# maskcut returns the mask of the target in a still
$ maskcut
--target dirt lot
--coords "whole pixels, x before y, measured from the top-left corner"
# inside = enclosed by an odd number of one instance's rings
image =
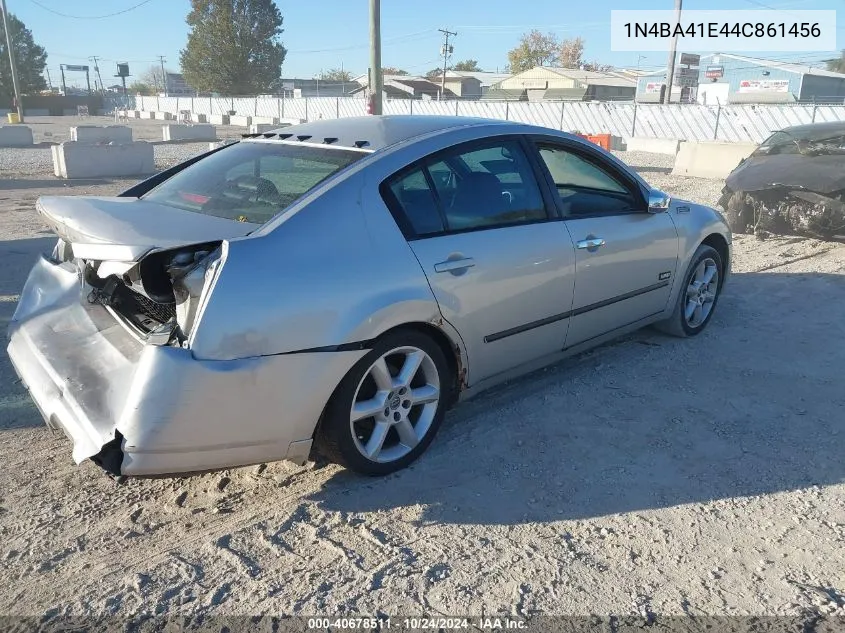
[[[4,353],[0,363],[0,613],[51,617],[62,614],[421,614],[782,615],[845,614],[845,390],[841,387],[845,360],[845,246],[800,239],[740,239],[735,239],[735,274],[706,333],[694,340],[675,340],[647,330],[496,390],[451,412],[429,452],[413,468],[381,480],[360,478],[333,466],[297,467],[279,463],[184,479],[132,480],[120,487],[91,464],[73,465],[68,440],[48,430],[16,380]],[[14,155],[7,152],[0,182],[0,325],[5,329],[34,254],[52,243],[33,212],[34,199],[43,193],[112,194],[129,182],[60,183],[43,170],[13,172]],[[669,176],[665,156],[622,155],[649,180],[674,194],[714,205],[721,183]]]

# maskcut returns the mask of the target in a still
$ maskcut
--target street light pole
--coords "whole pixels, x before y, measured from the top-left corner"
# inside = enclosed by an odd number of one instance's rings
[[[369,83],[370,93],[370,114],[377,115],[382,115],[383,79],[381,61],[380,3],[380,0],[370,0],[370,58]]]
[[[671,101],[671,93],[674,79],[675,63],[678,37],[676,33],[673,36],[668,59],[667,70],[667,78],[666,89],[664,96],[663,103],[668,105]],[[675,14],[676,24],[680,21],[682,6],[682,0],[675,0]]]
[[[13,46],[13,41],[7,16],[7,10],[5,0],[0,0],[0,10],[2,13],[3,24],[9,56],[15,102],[20,123],[24,122],[23,106],[19,89],[19,84],[17,72],[16,63]]]

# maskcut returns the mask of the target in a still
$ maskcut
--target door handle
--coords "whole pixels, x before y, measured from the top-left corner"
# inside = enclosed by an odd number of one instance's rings
[[[588,238],[577,242],[576,244],[576,248],[581,249],[586,249],[590,251],[594,251],[607,243],[603,238],[589,237]]]
[[[459,259],[451,259],[435,264],[434,267],[435,272],[440,273],[449,272],[456,273],[475,266],[474,258],[461,258]]]

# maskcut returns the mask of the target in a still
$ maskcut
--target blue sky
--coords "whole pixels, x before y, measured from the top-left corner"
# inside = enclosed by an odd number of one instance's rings
[[[522,3],[511,0],[382,0],[383,65],[401,67],[413,74],[422,74],[437,65],[441,38],[438,27],[456,31],[454,60],[477,59],[485,71],[505,67],[507,51],[516,45],[521,33],[535,28],[564,37],[582,36],[586,42],[585,58],[619,66],[636,67],[638,53],[610,52],[609,26],[611,9],[671,9],[673,0],[532,0]],[[178,70],[179,50],[185,46],[188,30],[184,20],[189,10],[189,0],[151,0],[136,9],[105,19],[77,19],[59,16],[42,7],[77,16],[97,16],[117,12],[137,4],[141,0],[6,0],[9,11],[20,17],[33,32],[37,42],[48,50],[48,66],[54,85],[58,83],[59,64],[83,64],[91,55],[101,56],[100,69],[105,83],[110,85],[115,61],[128,61],[133,75],[139,75],[164,54],[168,70]],[[342,66],[356,73],[366,73],[368,62],[368,0],[276,0],[284,18],[283,42],[289,51],[283,71],[285,77],[313,77],[322,70]],[[803,9],[836,9],[839,34],[845,29],[845,0],[684,0],[684,9],[752,9],[766,7],[791,10],[798,18]],[[828,51],[760,55],[792,61],[813,62],[830,56]],[[654,52],[639,60],[642,68],[664,68],[666,53]],[[82,78],[68,74],[68,84],[81,85]]]

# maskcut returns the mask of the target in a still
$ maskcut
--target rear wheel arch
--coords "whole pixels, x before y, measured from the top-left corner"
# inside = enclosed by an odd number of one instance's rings
[[[461,347],[452,337],[439,327],[427,322],[409,322],[391,328],[383,332],[372,340],[372,344],[385,337],[401,331],[411,331],[423,334],[432,339],[442,351],[449,365],[449,373],[452,383],[450,387],[450,397],[448,401],[449,408],[457,402],[466,369],[466,359],[462,354]],[[318,431],[324,420],[329,403],[334,399],[341,384],[337,384],[326,403],[312,434],[312,438],[316,437]]]
[[[415,331],[426,335],[433,339],[443,352],[449,365],[450,376],[452,380],[450,387],[450,397],[448,403],[450,407],[457,401],[466,368],[466,360],[462,354],[460,345],[448,334],[440,328],[430,323],[422,322],[411,322],[392,328],[381,334],[379,338],[398,331],[405,330]]]
[[[313,441],[312,458],[322,457],[363,474],[382,475],[403,468],[422,454],[434,437],[446,411],[456,399],[458,388],[459,353],[448,334],[435,325],[423,322],[410,322],[388,329],[367,344],[368,353],[357,362],[344,376],[335,388],[325,405],[312,435]],[[371,363],[390,350],[399,351],[405,352],[415,349],[422,352],[428,360],[431,371],[435,371],[439,377],[440,396],[434,419],[430,421],[431,427],[422,431],[423,435],[409,453],[397,457],[391,461],[379,464],[369,461],[374,458],[358,454],[362,447],[351,448],[355,442],[355,429],[349,434],[349,415],[350,397],[353,404],[363,380],[372,369]],[[378,422],[380,414],[375,413],[376,425],[382,425],[385,421]],[[405,389],[401,388],[397,393],[401,396]],[[403,407],[414,406],[405,403]],[[422,370],[426,367],[423,361]],[[406,415],[411,415],[410,409]]]

